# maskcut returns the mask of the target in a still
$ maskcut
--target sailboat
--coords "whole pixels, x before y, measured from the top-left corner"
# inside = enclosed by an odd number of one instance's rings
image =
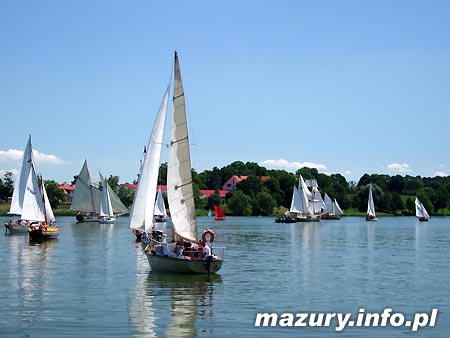
[[[157,222],[167,222],[167,218],[168,216],[166,211],[166,207],[162,193],[162,186],[160,185],[158,190],[154,208],[154,221]]]
[[[221,269],[223,261],[223,248],[210,248],[205,242],[214,242],[214,234],[209,228],[203,232],[201,241],[199,241],[196,220],[192,176],[184,92],[182,84],[180,67],[177,53],[175,51],[174,71],[173,112],[172,116],[168,158],[167,189],[169,207],[172,223],[172,241],[168,243],[162,243],[146,246],[145,251],[152,271],[178,273],[193,273],[200,274],[217,272]]]
[[[102,199],[101,201],[99,217],[100,223],[105,224],[110,224],[115,223],[116,219],[113,209],[111,201],[111,194],[112,190],[104,177],[100,174],[101,181],[102,185]]]
[[[226,218],[226,216],[223,209],[216,205],[214,205],[215,220],[225,220]]]
[[[102,195],[101,191],[92,185],[90,174],[87,164],[87,160],[86,159],[76,181],[76,185],[70,209],[77,212],[76,218],[78,222],[101,222],[99,217]]]
[[[137,240],[140,241],[144,233],[144,239],[143,244],[147,245],[151,241],[161,242],[165,234],[158,230],[154,223],[155,205],[155,199],[157,192],[157,185],[161,154],[163,143],[164,129],[170,90],[170,83],[166,90],[157,115],[148,144],[144,153],[144,158],[140,170],[139,179],[135,193],[134,199],[130,214],[130,227],[135,235]]]
[[[424,206],[416,196],[415,201],[416,218],[417,216],[419,220],[420,221],[428,221],[429,217],[429,215],[425,207]]]
[[[15,216],[21,216],[17,222],[12,219],[5,225],[9,233],[29,233],[30,239],[39,238],[57,238],[59,234],[59,228],[51,223],[55,220],[47,195],[43,182],[39,183],[33,156],[31,140],[30,134],[24,153],[20,177],[16,182],[14,190],[9,214]]]
[[[300,174],[299,180],[299,184],[298,189],[294,186],[293,199],[290,211],[297,214],[296,222],[315,222],[321,220],[320,214],[315,213],[312,208],[313,203],[309,202],[313,199],[313,194],[310,192],[305,183],[302,176]]]
[[[333,201],[326,192],[324,195],[324,206],[325,204],[324,212],[321,216],[321,219],[336,220],[340,220],[341,216],[343,213],[336,199],[334,197]]]
[[[375,221],[377,220],[375,210],[373,196],[372,188],[372,184],[371,182],[369,186],[368,205],[366,217],[366,220],[369,221]]]

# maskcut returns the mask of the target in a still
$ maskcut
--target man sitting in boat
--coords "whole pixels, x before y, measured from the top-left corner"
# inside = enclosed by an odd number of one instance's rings
[[[183,255],[183,246],[178,242],[177,241],[175,248],[173,252],[178,256]]]

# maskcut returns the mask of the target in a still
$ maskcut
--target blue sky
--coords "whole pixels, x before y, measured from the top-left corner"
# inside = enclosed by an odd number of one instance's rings
[[[38,169],[46,179],[70,182],[87,159],[92,174],[119,175],[121,183],[135,179],[144,146],[147,142],[171,71],[174,50],[178,50],[186,97],[194,168],[199,172],[216,167],[220,168],[238,160],[256,162],[269,168],[295,170],[305,165],[318,168],[323,173],[342,173],[349,180],[357,180],[365,173],[431,176],[450,174],[450,158],[447,153],[450,142],[450,1],[385,0],[251,1],[49,1],[0,0],[0,113],[2,124],[0,147],[0,173],[20,168],[20,156],[31,133]]]

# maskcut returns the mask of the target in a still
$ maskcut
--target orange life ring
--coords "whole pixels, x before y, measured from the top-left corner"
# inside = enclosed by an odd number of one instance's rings
[[[213,231],[209,229],[207,229],[203,232],[202,237],[202,242],[205,242],[206,244],[206,235],[209,235],[209,242],[214,242],[214,240],[215,236]]]

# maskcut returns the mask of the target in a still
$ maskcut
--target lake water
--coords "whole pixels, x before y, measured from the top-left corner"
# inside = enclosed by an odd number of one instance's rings
[[[230,217],[222,223],[203,216],[198,219],[200,232],[208,226],[215,231],[217,246],[226,246],[223,269],[215,276],[178,276],[155,274],[151,272],[145,256],[128,228],[128,218],[122,218],[114,225],[76,224],[73,217],[60,217],[56,220],[61,229],[59,240],[30,245],[27,235],[0,236],[0,337],[265,337],[443,337],[450,336],[450,217],[432,217],[428,223],[420,223],[413,217],[386,217],[370,224],[362,218],[346,217],[339,221],[323,221],[319,223],[274,224],[273,218]],[[411,319],[416,312],[430,313],[434,307],[439,310],[435,326],[422,328],[413,333],[410,327],[348,327],[339,333],[333,327],[255,327],[256,312],[284,314],[288,313],[339,312],[357,314],[361,307],[367,312],[382,312],[387,306]]]

